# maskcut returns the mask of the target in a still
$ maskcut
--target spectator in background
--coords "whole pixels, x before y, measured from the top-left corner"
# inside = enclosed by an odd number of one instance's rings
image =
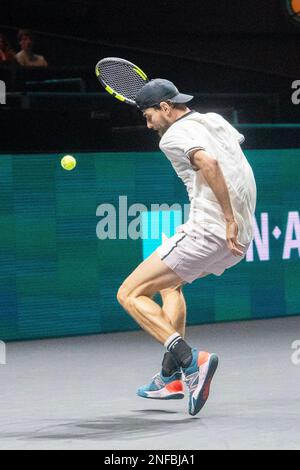
[[[22,50],[16,54],[16,59],[18,63],[22,66],[27,67],[47,67],[48,64],[44,57],[40,55],[34,54],[33,50],[34,44],[34,38],[32,32],[24,29],[19,31],[18,36],[18,41]]]
[[[15,57],[15,53],[11,48],[6,38],[3,34],[0,33],[0,64],[3,63],[8,63],[14,61]]]

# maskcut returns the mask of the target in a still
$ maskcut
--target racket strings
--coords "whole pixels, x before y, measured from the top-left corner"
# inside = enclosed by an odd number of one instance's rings
[[[115,92],[123,96],[127,99],[134,101],[138,92],[146,83],[144,79],[135,71],[131,65],[124,63],[111,62],[107,62],[100,65],[100,72],[102,81],[107,85]]]

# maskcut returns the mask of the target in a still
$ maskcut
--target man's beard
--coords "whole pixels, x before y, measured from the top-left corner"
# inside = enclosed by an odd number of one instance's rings
[[[167,125],[163,127],[162,127],[157,131],[160,138],[164,135],[170,126],[171,125]]]
[[[157,132],[160,138],[162,138],[162,137],[165,133],[167,129],[161,129],[158,131]]]

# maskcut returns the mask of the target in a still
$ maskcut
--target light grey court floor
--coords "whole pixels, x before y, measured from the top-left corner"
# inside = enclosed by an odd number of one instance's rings
[[[292,343],[300,338],[300,316],[294,318],[188,327],[187,339],[190,344],[220,354],[220,366],[214,380],[210,398],[202,412],[192,419],[187,412],[187,400],[163,402],[138,398],[135,394],[137,387],[148,381],[159,368],[163,349],[143,332],[135,332],[40,341],[12,343],[7,344],[7,365],[0,366],[0,394],[1,406],[0,429],[0,449],[105,449],[109,450],[126,449],[168,449],[300,449],[300,366],[292,363]]]

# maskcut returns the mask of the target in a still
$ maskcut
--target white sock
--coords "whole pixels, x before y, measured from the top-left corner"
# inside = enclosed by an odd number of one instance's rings
[[[177,340],[178,342],[178,339],[181,339],[181,335],[178,333],[176,332],[170,336],[166,341],[164,344],[165,348],[169,351],[173,348],[172,347]]]

